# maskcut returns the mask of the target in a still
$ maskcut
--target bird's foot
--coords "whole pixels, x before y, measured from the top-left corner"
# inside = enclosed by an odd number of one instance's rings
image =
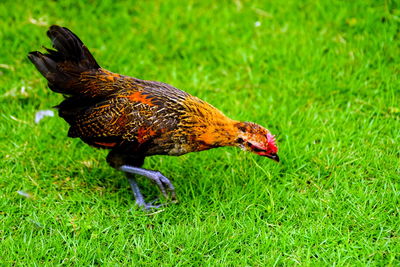
[[[124,172],[132,174],[136,174],[144,176],[156,183],[164,197],[168,199],[171,198],[173,201],[176,200],[176,194],[174,186],[172,184],[168,178],[163,175],[158,171],[149,170],[141,168],[131,166],[127,165],[122,165],[119,169]]]
[[[136,204],[141,208],[146,211],[150,211],[155,209],[159,209],[168,204],[169,203],[153,204],[155,203],[159,200],[157,199],[156,199],[148,203],[144,202],[138,202],[136,199]]]
[[[144,198],[136,181],[136,180],[133,175],[128,175],[128,180],[130,184],[131,188],[135,198],[135,202],[137,206],[138,206],[144,210],[148,211],[152,209],[157,209],[165,205],[166,204],[153,204],[156,203],[158,200],[158,198],[150,202],[149,203],[145,202]]]
[[[172,201],[176,201],[176,194],[175,189],[170,180],[159,172],[157,171],[155,171],[154,177],[152,180],[155,182],[165,198],[167,199],[171,198]]]
[[[176,203],[176,196],[175,189],[171,182],[163,175],[157,171],[148,170],[140,168],[127,165],[123,165],[119,169],[127,173],[128,180],[129,182],[135,198],[136,204],[143,209],[147,211],[160,208],[171,203]],[[168,203],[154,204],[159,200],[157,199],[148,203],[146,203],[134,176],[129,174],[139,174],[144,176],[156,183],[165,198],[169,199],[169,197],[172,201]]]

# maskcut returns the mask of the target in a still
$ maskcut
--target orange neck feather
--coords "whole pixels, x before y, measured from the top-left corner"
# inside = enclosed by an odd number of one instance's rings
[[[183,125],[190,125],[191,136],[194,142],[199,144],[199,150],[202,150],[214,147],[225,146],[235,146],[238,135],[237,121],[230,119],[217,109],[204,101],[192,96],[185,100],[186,109],[190,116],[187,116],[182,122]]]

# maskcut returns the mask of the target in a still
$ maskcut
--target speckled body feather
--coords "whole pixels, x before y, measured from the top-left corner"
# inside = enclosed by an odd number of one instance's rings
[[[129,147],[130,153],[138,153],[145,156],[157,154],[179,155],[194,151],[198,151],[219,146],[207,136],[211,128],[218,128],[222,123],[233,122],[225,116],[218,110],[207,103],[167,84],[151,81],[145,81],[112,73],[102,69],[82,73],[75,85],[87,89],[92,88],[90,96],[79,95],[69,97],[58,106],[60,115],[71,125],[69,132],[69,137],[78,137],[90,145],[103,148],[121,148],[121,146]],[[110,88],[105,96],[101,88]],[[100,92],[104,95],[97,95],[92,92]]]

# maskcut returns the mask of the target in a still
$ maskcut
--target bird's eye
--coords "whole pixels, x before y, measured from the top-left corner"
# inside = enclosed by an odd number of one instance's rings
[[[241,132],[245,133],[246,132],[246,128],[243,126],[239,126],[238,128]]]
[[[242,138],[238,138],[237,140],[237,144],[238,143],[242,144],[244,141]]]

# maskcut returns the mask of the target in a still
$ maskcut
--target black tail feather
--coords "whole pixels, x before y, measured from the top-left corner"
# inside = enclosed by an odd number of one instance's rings
[[[33,52],[29,52],[28,57],[36,67],[41,74],[47,79],[49,80],[52,73],[56,72],[56,68],[57,64],[52,58],[45,54],[41,54],[43,53],[37,51]]]
[[[63,56],[65,60],[73,61],[82,65],[88,69],[96,69],[100,67],[96,61],[87,48],[79,38],[67,28],[54,25],[51,26],[47,32],[48,37],[52,40],[53,46],[57,51],[52,50],[48,51],[52,55],[58,57]]]
[[[46,48],[47,53],[43,53],[36,51],[28,53],[28,57],[38,70],[49,82],[49,86],[53,91],[68,94],[76,94],[70,81],[81,73],[86,71],[99,69],[100,67],[92,55],[87,48],[77,36],[68,29],[60,26],[52,25],[47,32],[47,34],[52,41],[54,50]]]

